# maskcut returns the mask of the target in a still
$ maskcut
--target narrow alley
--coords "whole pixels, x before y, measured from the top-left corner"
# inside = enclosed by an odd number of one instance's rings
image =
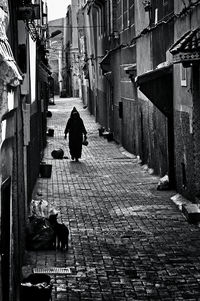
[[[38,200],[42,198],[59,212],[59,220],[67,225],[70,233],[69,250],[63,252],[58,250],[36,251],[27,251],[25,259],[24,273],[33,269],[43,271],[51,276],[53,282],[52,301],[81,301],[85,300],[98,301],[104,300],[111,301],[152,300],[200,300],[200,230],[197,226],[189,224],[177,207],[170,198],[174,195],[176,191],[157,191],[158,178],[148,173],[139,163],[137,158],[124,151],[122,147],[113,141],[109,142],[98,134],[99,126],[78,98],[56,98],[54,106],[48,106],[53,115],[48,120],[48,127],[54,129],[54,137],[49,137],[43,160],[47,163],[52,164],[52,178],[38,178],[33,197]],[[68,148],[68,140],[64,140],[64,128],[73,106],[77,108],[88,132],[89,145],[84,147],[80,162],[71,161]],[[56,148],[63,148],[65,157],[61,160],[52,158],[51,153]]]

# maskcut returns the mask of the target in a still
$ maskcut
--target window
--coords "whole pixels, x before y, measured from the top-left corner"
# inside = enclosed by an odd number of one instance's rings
[[[124,10],[123,1],[125,0],[121,0],[121,27],[122,31],[124,27],[123,28],[124,21],[123,18],[124,20],[123,15],[123,8]]]
[[[129,0],[122,0],[122,29],[126,29],[129,25]]]
[[[187,85],[187,69],[182,66],[184,65],[180,64],[180,70],[181,82],[181,86],[186,87]]]
[[[155,11],[155,24],[159,23],[158,22],[158,8],[156,8]]]
[[[135,25],[134,24],[135,20],[134,15],[135,11],[134,13],[134,1],[133,0],[129,0],[129,26]]]
[[[109,36],[111,32],[111,24],[112,20],[111,9],[111,3],[109,2],[107,2],[107,8],[106,6],[107,15],[106,13],[107,17],[106,24],[107,35]]]
[[[129,0],[127,0],[127,25],[129,28],[130,24],[130,13]]]

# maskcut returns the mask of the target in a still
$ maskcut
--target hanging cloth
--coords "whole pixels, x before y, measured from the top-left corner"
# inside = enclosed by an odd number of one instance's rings
[[[9,21],[9,17],[7,0],[0,0],[0,79],[4,81],[5,83],[10,85],[14,87],[18,86],[23,80],[22,74],[18,67],[13,55],[6,33],[6,29],[8,25]]]

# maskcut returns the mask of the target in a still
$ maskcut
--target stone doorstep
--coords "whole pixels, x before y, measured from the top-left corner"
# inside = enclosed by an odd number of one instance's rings
[[[171,197],[171,199],[178,207],[184,215],[189,223],[198,224],[196,223],[200,222],[200,204],[196,204],[192,203],[179,194],[174,195],[176,196]]]
[[[200,222],[200,209],[198,204],[193,204],[187,205],[183,204],[182,207],[182,211],[188,221],[188,222],[192,223],[196,223]]]

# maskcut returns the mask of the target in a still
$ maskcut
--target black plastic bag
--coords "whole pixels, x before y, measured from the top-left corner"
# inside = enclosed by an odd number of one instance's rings
[[[53,249],[55,237],[55,232],[46,218],[40,217],[31,216],[29,219],[29,224],[27,225],[26,238],[26,243],[27,249],[32,250],[44,250]]]

